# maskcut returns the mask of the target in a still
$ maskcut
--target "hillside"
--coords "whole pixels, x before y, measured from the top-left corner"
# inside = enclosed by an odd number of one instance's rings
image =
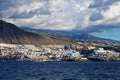
[[[109,39],[100,38],[95,36],[91,34],[85,33],[80,33],[80,31],[57,31],[51,30],[37,29],[33,29],[24,27],[21,29],[28,31],[36,32],[40,32],[48,34],[54,36],[56,36],[68,38],[74,40],[72,39],[77,40],[88,40],[86,41],[90,40],[88,41],[94,41],[107,42],[116,43],[120,43],[120,41],[113,40]]]
[[[3,43],[19,44],[34,44],[38,46],[42,45],[55,44],[69,44],[69,41],[65,39],[59,39],[52,37],[50,37],[46,35],[42,34],[38,34],[26,31],[23,30],[19,28],[15,25],[10,23],[8,23],[2,20],[0,20],[0,42]]]
[[[100,42],[105,42],[116,43],[120,43],[120,41],[113,40],[109,39],[100,38],[95,36],[91,34],[87,34],[89,33],[85,34],[81,34],[78,36],[75,37],[82,40],[97,41]]]

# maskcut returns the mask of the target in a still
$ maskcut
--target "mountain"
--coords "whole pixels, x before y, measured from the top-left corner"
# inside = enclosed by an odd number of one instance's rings
[[[2,20],[0,20],[0,42],[3,43],[19,44],[33,44],[37,46],[44,45],[52,44],[50,45],[55,44],[69,44],[70,42],[66,39],[61,39],[50,36],[43,34],[39,34],[27,31],[25,31],[19,28],[15,25],[10,23],[8,23]]]
[[[105,42],[116,43],[120,43],[120,41],[113,40],[109,39],[100,38],[87,33],[85,34],[80,34],[78,37],[78,39],[85,40],[92,41]]]
[[[82,34],[81,34],[75,37],[83,40],[97,40],[101,39],[97,37],[90,34],[84,34],[86,33]]]
[[[64,31],[50,30],[38,29],[34,29],[30,28],[22,27],[23,30],[35,32],[40,32],[48,34],[54,36],[65,37],[70,39],[81,40],[88,40],[86,41],[90,40],[88,41],[94,41],[107,42],[116,43],[120,43],[120,41],[113,40],[109,39],[100,38],[95,36],[91,34],[85,33],[81,33],[78,31],[73,30],[75,31]]]

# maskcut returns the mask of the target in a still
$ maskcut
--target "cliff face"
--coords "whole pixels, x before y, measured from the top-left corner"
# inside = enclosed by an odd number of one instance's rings
[[[8,23],[4,21],[0,20],[0,42],[3,43],[19,44],[33,44],[38,46],[42,45],[57,44],[69,44],[69,41],[65,39],[59,39],[50,37],[46,35],[33,33],[32,32],[28,32],[23,30],[19,28],[15,25],[10,23]]]

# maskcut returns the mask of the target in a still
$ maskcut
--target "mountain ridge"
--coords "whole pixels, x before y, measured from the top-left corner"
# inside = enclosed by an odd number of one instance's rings
[[[57,44],[69,44],[69,41],[60,39],[53,38],[46,35],[39,34],[31,32],[26,31],[19,28],[15,25],[11,23],[6,22],[2,20],[0,20],[0,42],[3,43],[19,44],[33,44],[38,46],[43,45],[47,45],[52,44],[50,45]]]
[[[65,37],[70,39],[83,40],[97,41],[106,42],[116,43],[120,43],[120,41],[113,40],[109,39],[101,38],[95,36],[89,33],[81,33],[78,31],[61,31],[57,30],[59,31],[55,30],[51,30],[41,29],[34,29],[30,28],[22,27],[23,30],[29,31],[38,32],[39,33],[40,32],[52,35],[54,36]]]

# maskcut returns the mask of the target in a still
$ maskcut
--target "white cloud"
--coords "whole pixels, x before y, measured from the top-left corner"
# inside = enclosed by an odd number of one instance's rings
[[[107,19],[118,17],[120,17],[120,2],[114,4],[110,6],[109,5],[109,9],[105,11],[102,12],[103,16]]]
[[[29,27],[38,29],[40,28],[44,29],[63,30],[70,30],[75,29],[84,30],[94,28],[93,26],[106,25],[110,25],[119,24],[120,22],[120,0],[100,0],[102,1],[96,0],[21,0],[11,0],[7,1],[0,3],[0,11],[1,9],[0,15],[1,19],[11,22],[21,27]]]

